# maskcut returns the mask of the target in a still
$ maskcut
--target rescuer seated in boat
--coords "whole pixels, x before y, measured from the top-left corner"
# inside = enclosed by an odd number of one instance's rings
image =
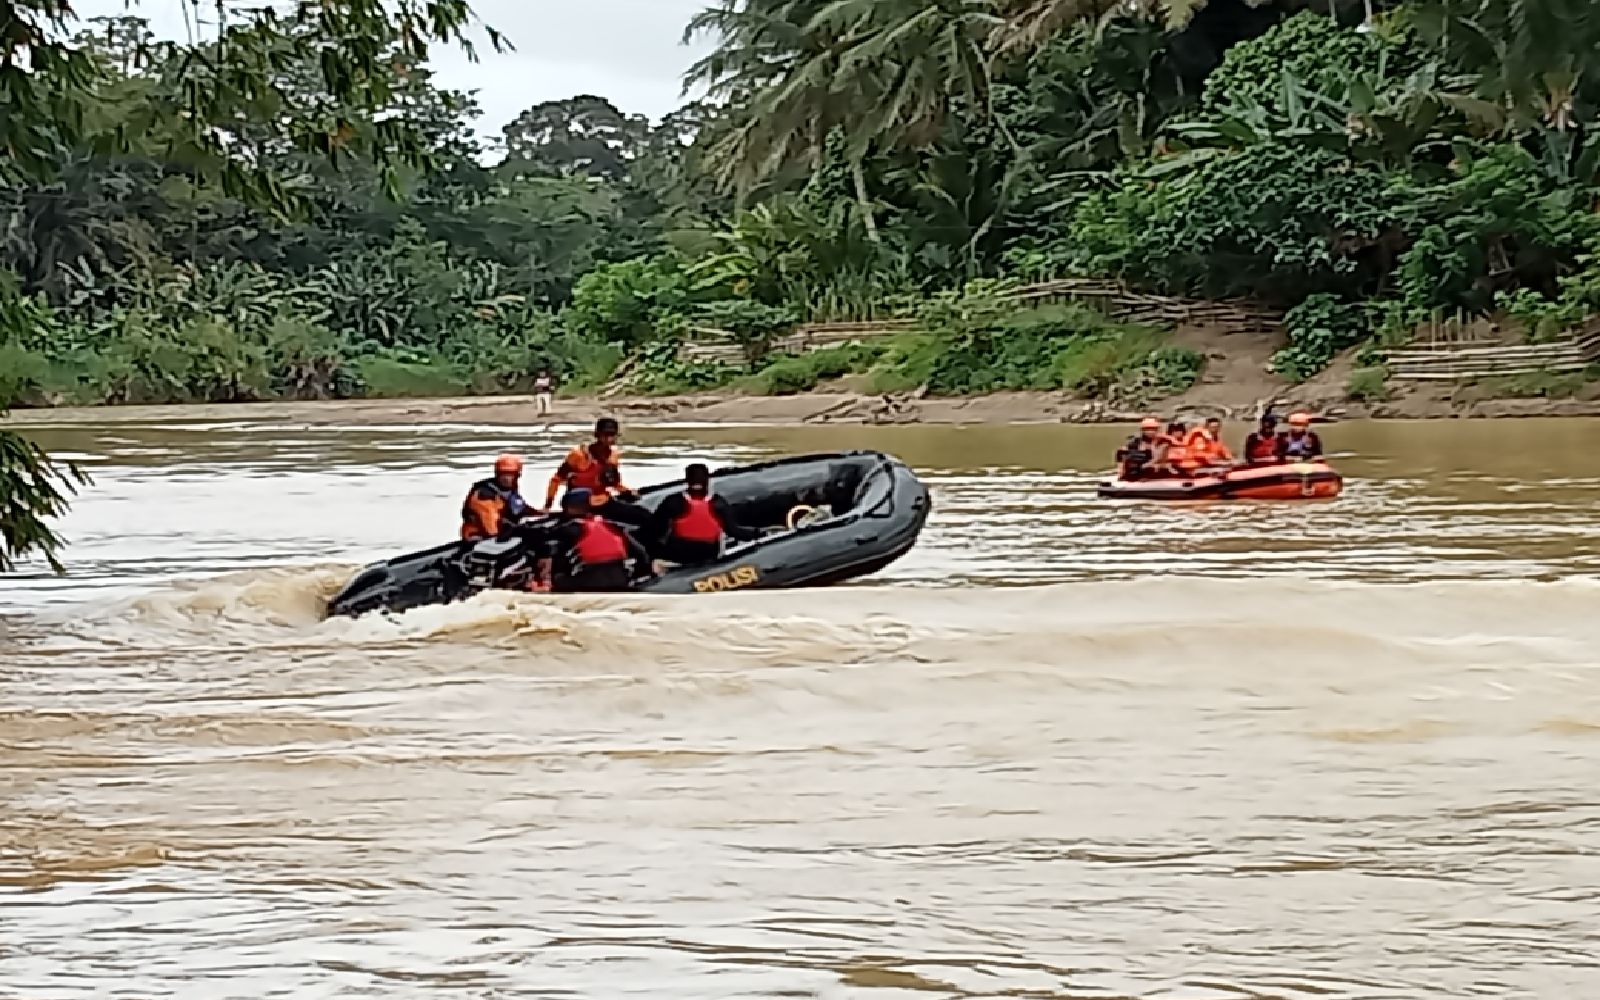
[[[738,525],[728,502],[711,493],[710,472],[706,464],[694,463],[685,468],[685,491],[665,498],[655,510],[646,537],[652,541],[659,559],[674,564],[692,566],[712,562],[721,556],[725,537],[748,542],[761,537],[761,532]]]
[[[1168,423],[1165,435],[1167,446],[1164,454],[1166,475],[1191,476],[1199,467],[1199,463],[1189,446],[1189,432],[1186,424],[1179,419]]]
[[[596,510],[608,519],[633,527],[642,527],[648,522],[649,513],[635,504],[636,495],[623,483],[620,468],[620,449],[616,446],[620,435],[620,425],[614,418],[600,418],[595,425],[593,442],[575,448],[568,454],[549,481],[543,511],[549,513],[561,489],[583,489],[589,492]]]
[[[1278,418],[1269,412],[1261,416],[1258,429],[1247,435],[1244,445],[1244,460],[1246,465],[1264,465],[1273,464],[1279,461],[1279,440],[1281,436],[1277,430]]]
[[[1116,454],[1119,470],[1119,478],[1126,480],[1149,478],[1159,474],[1165,467],[1168,442],[1162,433],[1162,422],[1156,417],[1148,417],[1141,420],[1138,433],[1130,438]]]
[[[1186,446],[1189,458],[1197,469],[1225,469],[1234,465],[1234,457],[1222,439],[1222,421],[1216,417],[1209,417],[1199,426],[1190,431],[1186,440]]]
[[[1287,420],[1289,431],[1279,438],[1278,457],[1279,461],[1300,463],[1318,461],[1323,458],[1323,447],[1320,438],[1314,431],[1310,430],[1311,416],[1302,410],[1290,414]]]
[[[508,453],[499,456],[494,463],[494,476],[479,481],[470,488],[462,507],[460,536],[464,541],[498,537],[503,530],[519,521],[530,509],[518,490],[524,461],[519,456]]]
[[[539,575],[556,593],[617,592],[631,589],[635,567],[648,574],[650,564],[648,554],[625,528],[608,520],[595,510],[591,492],[581,487],[567,491],[562,500],[559,522],[552,532],[545,558],[541,560]]]

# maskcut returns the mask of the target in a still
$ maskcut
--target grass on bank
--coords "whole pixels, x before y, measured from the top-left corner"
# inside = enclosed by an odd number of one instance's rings
[[[953,328],[907,333],[832,346],[797,355],[777,355],[748,373],[722,364],[677,361],[675,345],[647,350],[640,356],[640,391],[667,394],[726,387],[758,395],[790,395],[812,391],[824,382],[847,376],[862,376],[868,393],[891,393],[926,387],[931,394],[953,396],[1017,390],[1067,390],[1083,397],[1116,400],[1131,405],[1183,391],[1196,381],[1205,359],[1197,352],[1170,344],[1166,330],[1118,323],[1091,310],[1074,306],[1042,306]]]
[[[1488,377],[1474,380],[1466,386],[1464,396],[1474,400],[1501,399],[1571,399],[1580,396],[1600,383],[1600,365],[1592,365],[1584,370],[1573,372],[1540,371],[1514,375]]]
[[[1387,401],[1391,395],[1387,382],[1389,375],[1388,369],[1383,366],[1372,366],[1354,369],[1349,375],[1346,385],[1346,395],[1350,400],[1370,403]]]

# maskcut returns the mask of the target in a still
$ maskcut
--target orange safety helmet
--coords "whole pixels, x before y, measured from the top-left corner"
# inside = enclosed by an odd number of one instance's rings
[[[1147,417],[1142,420],[1139,426],[1141,430],[1161,430],[1163,425],[1159,419],[1154,417]]]
[[[1311,417],[1309,413],[1302,411],[1297,411],[1292,413],[1288,416],[1287,421],[1290,426],[1304,427],[1310,425],[1311,421]]]
[[[504,453],[497,458],[494,464],[494,470],[496,474],[503,474],[520,475],[523,469],[523,460],[518,454]]]

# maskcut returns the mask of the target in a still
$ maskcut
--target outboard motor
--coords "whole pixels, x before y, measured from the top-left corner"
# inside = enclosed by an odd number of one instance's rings
[[[523,538],[512,537],[503,539],[486,539],[468,548],[461,558],[461,571],[465,585],[464,597],[489,588],[510,589],[524,589],[535,572],[534,558]]]

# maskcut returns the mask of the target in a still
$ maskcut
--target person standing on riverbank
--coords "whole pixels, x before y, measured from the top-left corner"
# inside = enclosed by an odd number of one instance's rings
[[[553,409],[553,395],[555,388],[555,378],[547,367],[541,367],[535,377],[533,383],[533,392],[536,417],[547,418],[551,416]]]

